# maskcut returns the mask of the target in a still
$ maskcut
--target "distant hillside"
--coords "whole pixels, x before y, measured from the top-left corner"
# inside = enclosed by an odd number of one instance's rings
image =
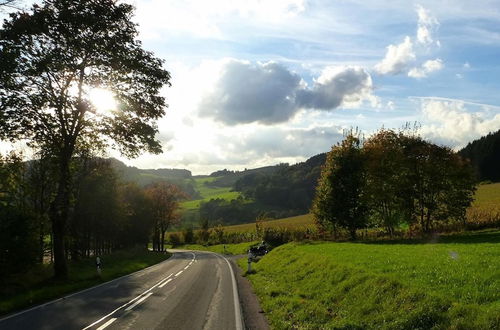
[[[136,183],[141,186],[145,186],[152,183],[160,181],[165,181],[178,186],[192,198],[199,198],[199,193],[195,188],[194,180],[190,171],[185,169],[141,169],[132,166],[128,166],[117,159],[111,158],[110,160],[111,164],[124,181]]]
[[[460,155],[470,160],[476,172],[477,177],[479,181],[485,181],[500,182],[500,130],[494,133],[491,133],[483,137],[468,144],[466,147],[459,151]]]
[[[217,187],[233,187],[236,181],[245,176],[251,174],[257,174],[255,173],[264,174],[272,174],[277,170],[279,165],[275,165],[273,166],[268,166],[252,169],[246,169],[243,171],[231,171],[226,169],[214,172],[210,174],[210,177],[218,177],[214,180],[209,182],[208,184]]]
[[[294,165],[282,164],[276,166],[273,171],[268,173],[256,172],[247,174],[238,179],[234,184],[234,190],[242,192],[248,198],[252,198],[260,204],[279,208],[293,210],[295,214],[302,214],[309,211],[310,206],[315,193],[315,189],[321,170],[321,166],[325,163],[326,157],[326,152],[312,157],[304,162],[298,163]]]

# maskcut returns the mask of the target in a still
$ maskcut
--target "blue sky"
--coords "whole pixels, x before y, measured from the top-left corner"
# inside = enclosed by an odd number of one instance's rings
[[[364,0],[325,1],[319,0],[183,0],[130,0],[136,7],[135,21],[139,24],[140,38],[146,48],[165,60],[165,66],[172,74],[172,87],[163,91],[170,105],[165,116],[159,123],[161,140],[165,148],[162,155],[144,155],[134,160],[124,160],[128,164],[144,168],[188,168],[196,174],[207,174],[220,168],[241,169],[285,162],[294,163],[328,150],[341,139],[343,130],[356,126],[368,135],[380,128],[400,128],[408,122],[419,122],[423,136],[435,142],[457,148],[500,127],[500,2],[459,0],[448,1]]]

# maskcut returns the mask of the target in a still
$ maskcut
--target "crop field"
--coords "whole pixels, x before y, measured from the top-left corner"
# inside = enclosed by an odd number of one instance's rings
[[[412,329],[416,328],[491,329],[500,327],[500,230],[457,236],[446,236],[426,242],[389,243],[379,242],[371,244],[353,243],[315,243],[311,244],[291,243],[277,248],[255,265],[255,273],[247,275],[254,287],[272,327],[277,329],[300,328],[347,328],[351,329],[384,328]]]
[[[263,221],[263,228],[287,228],[292,229],[314,227],[313,219],[311,214],[302,215],[274,220]],[[228,226],[224,227],[225,232],[251,232],[256,230],[255,223],[247,223],[249,224],[244,224]]]
[[[473,206],[477,207],[500,210],[500,183],[494,183],[492,184],[487,184],[479,186],[475,195],[475,200]]]
[[[200,207],[201,202],[205,202],[211,199],[216,199],[218,198],[228,200],[236,199],[240,194],[239,192],[229,191],[232,189],[229,187],[218,187],[208,186],[204,183],[214,181],[217,177],[203,177],[199,178],[195,178],[195,189],[199,192],[202,197],[201,199],[186,201],[180,204],[183,210],[194,210]]]
[[[496,209],[500,211],[500,183],[496,183],[492,184],[479,185],[475,195],[475,200],[472,206],[478,208],[488,210]],[[311,214],[304,215],[280,219],[266,221],[263,223],[264,227],[275,228],[280,228],[297,229],[301,228],[314,227],[314,222]],[[244,232],[255,231],[255,223],[244,224],[228,226],[224,228],[226,232]]]

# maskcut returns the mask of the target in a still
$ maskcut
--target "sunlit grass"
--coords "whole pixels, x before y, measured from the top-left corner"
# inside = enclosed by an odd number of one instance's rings
[[[207,246],[196,244],[188,244],[176,247],[176,249],[196,250],[203,251],[209,251],[218,253],[223,254],[238,255],[242,254],[246,254],[250,246],[257,244],[259,242],[256,241],[252,242],[247,242],[235,244],[225,244],[227,245],[222,244]],[[224,246],[226,247],[224,250]]]
[[[230,200],[238,198],[240,193],[235,191],[231,191],[232,188],[228,187],[217,187],[204,184],[213,181],[217,179],[216,177],[203,177],[194,179],[195,185],[195,189],[201,194],[201,199],[193,200],[186,201],[181,203],[181,208],[184,210],[192,210],[199,209],[202,202],[207,202],[211,199],[218,199]]]
[[[253,284],[272,327],[277,329],[294,328],[396,328],[400,329],[427,328],[481,329],[500,327],[500,231],[495,231],[456,237],[446,237],[431,243],[379,243],[373,244],[351,243],[322,243],[308,244],[292,243],[276,248],[254,266],[256,273],[247,275]],[[243,259],[240,266],[245,267]]]

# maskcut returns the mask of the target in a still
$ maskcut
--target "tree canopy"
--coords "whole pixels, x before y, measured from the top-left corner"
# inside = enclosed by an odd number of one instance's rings
[[[157,129],[156,120],[165,114],[166,100],[159,94],[162,87],[169,84],[170,74],[162,68],[162,61],[144,49],[137,37],[136,25],[130,20],[134,11],[131,5],[110,0],[77,1],[69,0],[45,0],[40,5],[34,4],[30,11],[13,13],[0,30],[0,138],[12,141],[26,140],[30,146],[51,158],[58,167],[57,192],[51,207],[51,218],[54,237],[55,267],[57,277],[65,278],[67,274],[64,240],[69,209],[72,177],[69,161],[80,152],[92,150],[103,150],[108,146],[116,148],[123,154],[130,157],[137,156],[143,150],[154,153],[161,153],[161,144],[156,138]],[[108,111],[100,111],[91,98],[93,88],[106,89],[115,96],[117,107]]]

